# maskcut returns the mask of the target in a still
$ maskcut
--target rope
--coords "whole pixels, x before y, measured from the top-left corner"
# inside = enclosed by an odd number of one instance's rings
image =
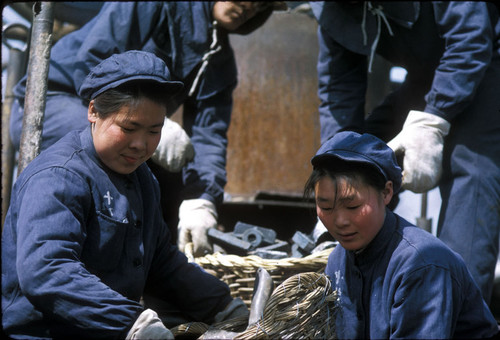
[[[212,41],[209,51],[205,53],[202,59],[202,64],[194,80],[190,90],[187,96],[191,97],[195,91],[197,87],[199,80],[204,72],[208,64],[208,62],[211,56],[221,50],[222,46],[218,45],[217,34],[217,22],[215,21],[213,22]]]
[[[363,44],[365,45],[367,44],[366,21],[366,17],[367,9],[374,15],[377,17],[377,34],[373,43],[372,44],[370,54],[368,72],[371,74],[374,55],[378,44],[381,32],[381,21],[383,20],[387,28],[390,35],[392,36],[394,35],[392,30],[381,5],[374,7],[370,1],[365,1],[363,8],[363,19],[361,25],[363,36]]]

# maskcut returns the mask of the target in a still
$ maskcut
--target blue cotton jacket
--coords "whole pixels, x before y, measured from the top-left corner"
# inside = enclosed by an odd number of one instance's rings
[[[366,8],[368,2],[319,2],[311,2],[312,10],[319,24],[318,31],[319,45],[318,71],[322,142],[326,140],[337,132],[343,130],[362,131],[365,117],[364,105],[367,86],[367,68],[373,57],[372,51],[390,62],[407,70],[405,90],[399,94],[401,114],[405,115],[411,110],[419,110],[440,116],[450,122],[458,115],[463,113],[474,99],[484,75],[491,63],[500,63],[500,21],[494,4],[485,2],[369,2],[374,7],[382,6],[382,14],[376,15]],[[396,105],[396,99],[387,96],[387,106]],[[484,102],[485,110],[492,110]],[[377,27],[380,19],[380,33]]]
[[[187,1],[175,2],[171,1],[161,2],[109,2],[104,4],[99,14],[80,29],[67,35],[57,42],[52,49],[48,79],[48,90],[52,92],[61,92],[76,95],[85,77],[95,65],[113,54],[131,50],[141,50],[154,53],[165,61],[174,80],[182,80],[185,84],[185,89],[173,99],[173,104],[168,111],[171,116],[180,105],[184,104],[183,110],[184,128],[190,136],[196,153],[194,161],[184,169],[184,180],[186,184],[185,198],[204,198],[216,203],[222,202],[224,187],[226,183],[226,163],[227,131],[229,127],[232,108],[232,93],[237,83],[237,70],[233,51],[230,45],[227,32],[217,28],[217,44],[211,48],[213,40],[213,23],[212,12],[213,2]],[[188,96],[201,64],[203,57],[211,51],[207,65],[200,77],[192,96]],[[26,76],[25,76],[14,90],[16,97],[25,97]]]
[[[16,181],[2,236],[2,323],[4,332],[11,337],[116,338],[123,338],[144,308],[139,302],[147,283],[162,286],[162,296],[194,320],[208,322],[231,301],[228,286],[196,265],[188,263],[186,257],[170,241],[169,231],[163,220],[159,205],[160,195],[158,183],[145,163],[130,175],[119,175],[108,169],[97,158],[89,128],[81,132],[72,132],[44,151],[28,165]]]
[[[336,329],[338,337],[344,339],[364,338],[381,339],[400,338],[417,339],[482,338],[494,336],[498,331],[497,323],[489,310],[462,259],[433,235],[411,224],[386,208],[386,217],[382,228],[372,242],[361,252],[346,251],[340,244],[330,254],[325,272],[331,279],[333,288],[339,291],[339,306],[336,318]]]

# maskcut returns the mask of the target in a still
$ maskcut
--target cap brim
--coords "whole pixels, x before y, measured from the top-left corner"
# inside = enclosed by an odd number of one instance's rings
[[[365,164],[367,164],[377,169],[383,175],[386,180],[390,180],[388,175],[385,172],[378,164],[378,163],[362,154],[356,153],[351,151],[343,150],[335,150],[335,153],[324,153],[320,155],[314,156],[311,160],[311,165],[316,166],[329,159],[340,159],[345,161],[354,162]]]
[[[90,99],[93,99],[100,94],[110,89],[115,88],[123,84],[128,82],[137,80],[144,81],[149,81],[157,83],[160,87],[164,88],[168,95],[173,96],[178,93],[183,89],[184,85],[181,81],[174,81],[166,80],[162,78],[152,75],[136,75],[134,76],[128,77],[121,79],[115,81],[111,83],[104,86],[93,94]]]

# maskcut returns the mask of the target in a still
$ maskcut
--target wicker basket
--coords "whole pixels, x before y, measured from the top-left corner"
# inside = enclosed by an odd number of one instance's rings
[[[241,298],[250,309],[257,268],[261,267],[267,270],[272,278],[276,287],[292,276],[300,273],[311,272],[323,273],[330,253],[332,248],[321,251],[302,258],[289,258],[276,260],[266,259],[253,255],[242,257],[236,255],[216,253],[193,259],[192,244],[188,244],[185,250],[186,254],[190,260],[195,262],[228,284],[232,296]]]
[[[267,303],[262,316],[258,322],[247,327],[248,320],[240,318],[228,320],[224,322],[210,326],[202,323],[194,323],[184,324],[171,329],[176,339],[189,338],[196,338],[210,330],[222,330],[232,332],[230,338],[235,339],[335,339],[336,335],[334,323],[337,308],[335,303],[337,299],[337,292],[332,290],[329,279],[323,274],[311,272],[294,275],[287,279],[274,290]]]
[[[336,339],[335,327],[334,323],[336,311],[337,292],[332,290],[329,278],[323,274],[311,272],[293,275],[275,289],[267,303],[260,321],[238,334],[234,339]]]

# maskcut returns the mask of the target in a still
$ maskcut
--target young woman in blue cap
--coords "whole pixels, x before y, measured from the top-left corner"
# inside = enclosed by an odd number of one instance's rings
[[[159,185],[145,162],[154,152],[160,140],[168,101],[183,87],[181,82],[171,80],[169,71],[164,62],[149,52],[130,51],[112,56],[96,66],[83,81],[78,94],[90,101],[87,117],[90,124],[82,131],[73,131],[45,150],[29,164],[16,181],[2,236],[2,323],[4,332],[11,338],[174,338],[159,318],[160,308],[174,312],[163,319],[169,327],[187,320],[196,320],[210,323],[214,320],[249,312],[242,301],[231,299],[228,286],[196,265],[188,263],[186,258],[170,240],[170,234],[161,214]],[[140,297],[156,297],[158,312],[149,308],[147,298],[143,306]]]
[[[338,338],[371,338],[378,339],[401,338],[489,338],[498,334],[498,326],[461,258],[433,235],[415,226],[389,210],[386,206],[401,187],[402,176],[393,151],[382,141],[372,135],[352,132],[340,132],[324,143],[312,159],[313,171],[305,187],[305,195],[314,195],[318,217],[339,244],[330,254],[325,271],[339,295],[337,314],[333,316]]]
[[[52,47],[48,83],[48,91],[42,138],[42,149],[54,143],[68,131],[79,129],[86,125],[87,106],[77,94],[84,78],[93,67],[109,56],[129,50],[141,50],[153,53],[164,60],[174,79],[184,82],[185,88],[173,97],[168,106],[167,113],[169,118],[182,104],[183,120],[183,129],[176,123],[166,118],[161,139],[150,165],[160,183],[163,203],[177,209],[165,208],[164,216],[168,216],[171,230],[175,234],[179,228],[179,247],[183,251],[186,243],[193,242],[195,256],[201,256],[212,249],[208,240],[207,229],[217,226],[217,206],[222,203],[226,176],[226,160],[227,132],[230,124],[232,108],[232,95],[237,83],[236,61],[229,40],[229,33],[247,34],[263,24],[274,10],[277,2],[201,1],[160,1],[118,2],[111,1],[104,4],[98,15],[80,29],[65,36]],[[14,146],[18,148],[21,133],[26,80],[25,76],[14,90],[17,100],[12,109],[11,122],[11,134]],[[174,184],[178,190],[172,190]],[[180,194],[173,193],[182,190]]]

